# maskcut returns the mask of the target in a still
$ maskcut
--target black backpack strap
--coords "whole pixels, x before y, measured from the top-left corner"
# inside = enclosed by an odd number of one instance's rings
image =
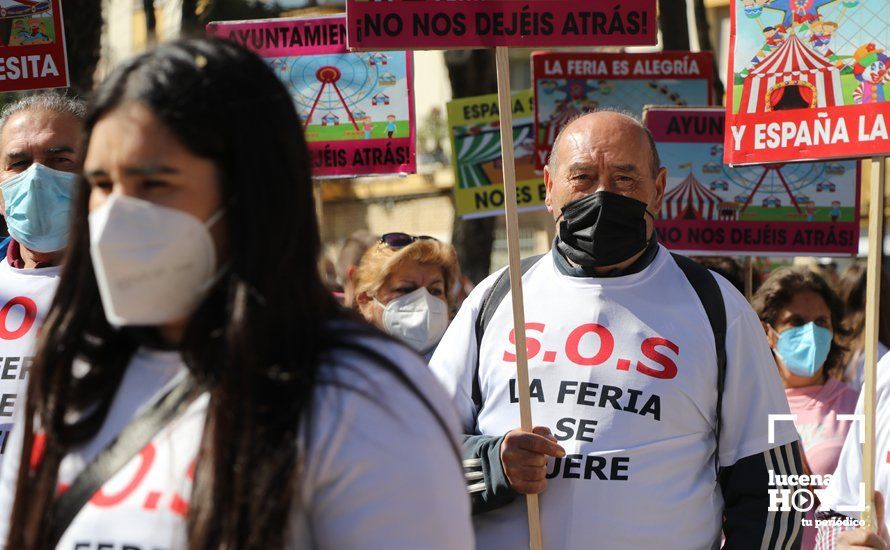
[[[481,344],[484,333],[494,314],[500,304],[506,296],[510,289],[509,269],[504,269],[483,297],[475,325],[476,345],[476,358],[472,383],[472,397],[477,413],[482,407],[483,403],[479,378],[479,361]],[[544,255],[542,254],[522,259],[520,263],[520,271],[523,276]]]
[[[128,424],[85,468],[75,479],[71,485],[53,504],[51,528],[51,536],[48,547],[54,549],[72,521],[103,484],[122,468],[148,444],[161,429],[182,413],[195,396],[195,380],[187,374],[183,379],[163,396],[153,405]]]
[[[715,467],[719,471],[719,453],[720,433],[722,422],[722,403],[725,381],[727,359],[726,354],[726,340],[727,322],[725,306],[722,293],[716,279],[707,268],[686,257],[671,253],[674,259],[695,291],[707,315],[714,335],[717,359],[717,379],[716,436]]]

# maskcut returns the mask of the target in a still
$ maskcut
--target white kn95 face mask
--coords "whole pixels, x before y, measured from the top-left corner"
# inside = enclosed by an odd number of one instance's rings
[[[380,304],[383,308],[383,325],[387,333],[403,341],[420,354],[428,352],[437,344],[444,334],[449,324],[447,304],[442,300],[431,295],[425,287],[421,287],[409,293],[392,300],[386,305]]]
[[[225,212],[221,208],[205,222],[188,213],[128,196],[112,195],[105,203],[89,214],[90,252],[104,310],[109,323],[115,326],[139,325],[144,326],[160,325],[187,317],[196,309],[218,277],[216,251],[209,229]]]

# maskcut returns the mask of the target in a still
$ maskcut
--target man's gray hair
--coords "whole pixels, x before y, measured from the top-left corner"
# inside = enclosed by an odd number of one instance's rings
[[[661,163],[654,138],[651,133],[636,116],[624,110],[606,107],[602,107],[595,110],[577,115],[570,119],[559,131],[553,143],[547,166],[551,176],[557,173],[558,167],[558,162],[553,152],[557,150],[557,147],[566,130],[575,122],[580,119],[596,113],[607,112],[615,113],[624,117],[641,129],[646,136],[650,147],[651,155],[651,162],[650,167],[653,177],[656,177],[661,167]]]
[[[0,132],[1,134],[9,118],[18,113],[31,110],[45,110],[70,115],[82,121],[86,118],[86,106],[84,101],[77,98],[65,96],[55,92],[43,92],[37,94],[25,96],[5,106],[0,113]]]

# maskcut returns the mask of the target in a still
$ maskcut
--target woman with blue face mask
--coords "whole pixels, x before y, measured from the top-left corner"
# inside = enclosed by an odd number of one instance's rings
[[[843,358],[844,348],[837,342],[845,334],[840,324],[843,317],[843,304],[827,282],[818,274],[803,266],[798,266],[776,270],[758,290],[752,300],[752,306],[761,319],[783,383],[792,414],[796,415],[795,425],[800,435],[807,463],[812,474],[833,474],[851,422],[837,419],[838,414],[852,414],[855,408],[858,393],[839,381],[844,369]],[[816,529],[804,526],[803,550],[814,548]]]

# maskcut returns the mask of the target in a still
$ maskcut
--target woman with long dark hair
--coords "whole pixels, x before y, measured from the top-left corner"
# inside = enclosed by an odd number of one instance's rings
[[[284,86],[260,59],[231,43],[194,39],[165,44],[121,66],[96,91],[87,120],[84,177],[79,184],[65,269],[31,369],[26,409],[4,466],[0,508],[12,514],[5,529],[8,548],[287,548],[471,548],[469,506],[455,442],[456,417],[425,365],[411,351],[337,307],[315,271],[320,246],[312,195],[310,162],[297,114]]]

